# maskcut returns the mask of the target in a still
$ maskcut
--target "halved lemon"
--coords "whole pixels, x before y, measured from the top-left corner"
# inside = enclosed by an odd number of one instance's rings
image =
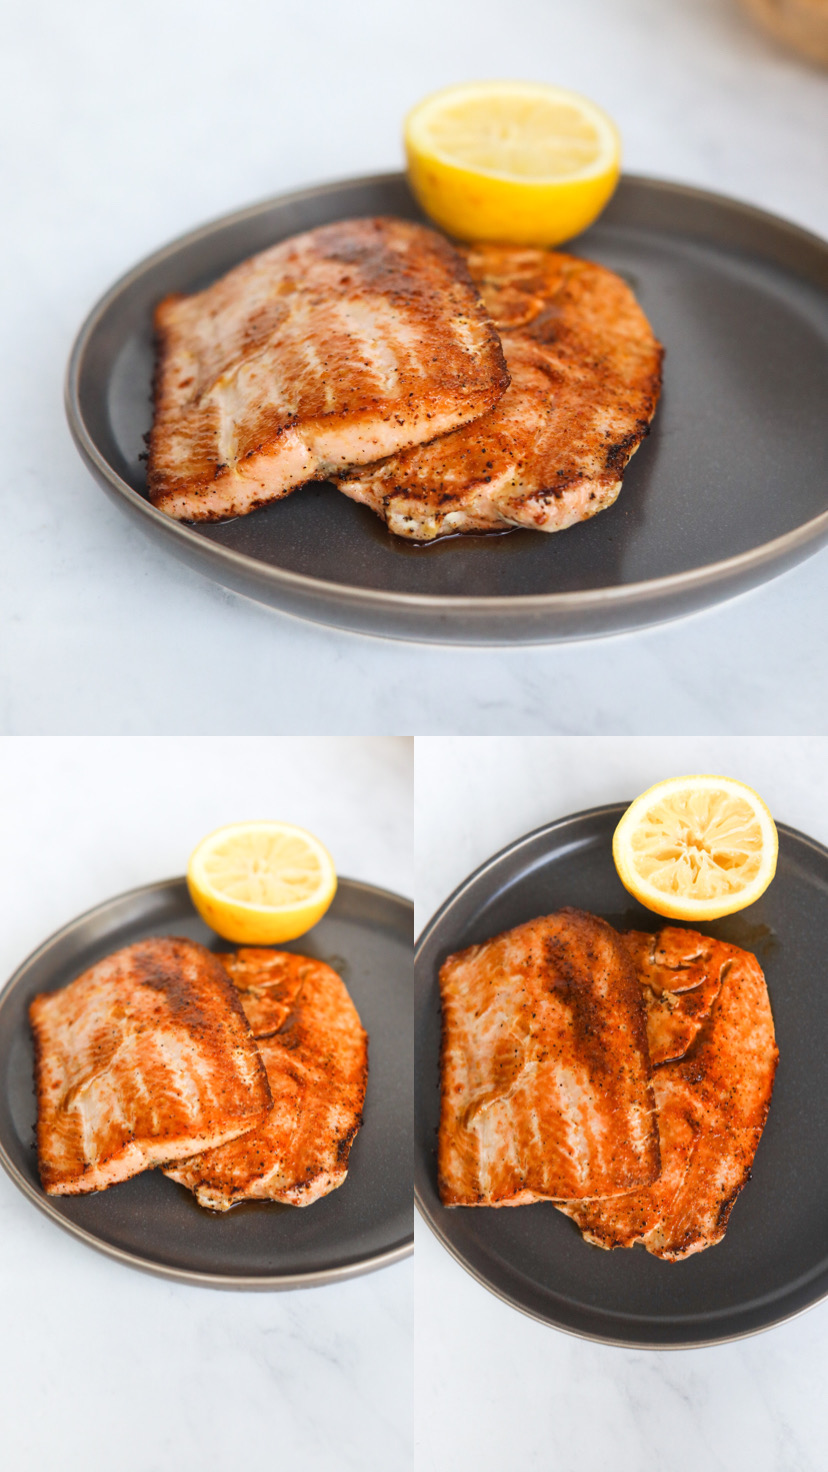
[[[613,122],[590,100],[562,88],[526,82],[483,82],[459,85],[430,96],[412,110],[405,121],[404,136],[410,185],[424,210],[443,229],[459,239],[551,246],[577,235],[596,219],[615,189],[620,169],[620,138]]]
[[[758,900],[775,876],[779,837],[769,809],[754,790],[742,782],[721,776],[699,775],[674,778],[659,783],[643,793],[626,809],[613,837],[613,857],[620,878],[626,889],[643,905],[661,915],[681,920],[710,920],[736,912]]]
[[[336,893],[337,879],[332,859],[318,839],[304,829],[283,822],[258,821],[230,825],[216,830],[201,841],[190,857],[187,873],[188,886],[194,906],[205,922],[223,938],[245,945],[270,945],[295,939],[311,929],[327,911]]]

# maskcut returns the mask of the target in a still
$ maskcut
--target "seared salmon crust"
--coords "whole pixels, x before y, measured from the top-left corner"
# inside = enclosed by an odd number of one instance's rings
[[[747,1182],[769,1110],[778,1056],[769,998],[762,970],[752,953],[692,931],[669,926],[653,937],[634,932],[624,937],[636,959],[647,1004],[651,1047],[657,1058],[666,1049],[669,1058],[655,1067],[653,1082],[658,1111],[662,1174],[653,1185],[612,1201],[562,1206],[590,1243],[604,1248],[629,1247],[640,1241],[651,1254],[677,1262],[722,1240],[735,1201]]]
[[[80,1194],[100,1190],[155,1166],[183,1158],[241,1135],[262,1120],[272,1103],[267,1076],[237,994],[220,962],[204,947],[187,939],[165,937],[140,942],[106,957],[61,990],[35,997],[29,1011],[35,1046],[35,1081],[38,1106],[37,1143],[40,1177],[48,1194]]]
[[[441,1114],[438,1140],[438,1170],[441,1199],[448,1206],[516,1206],[539,1200],[575,1200],[615,1196],[655,1181],[659,1174],[660,1160],[643,1002],[631,959],[618,934],[606,922],[579,910],[565,909],[529,922],[447,958],[439,973],[442,1003]]]
[[[282,241],[239,265],[204,290],[192,296],[170,296],[159,304],[155,316],[158,356],[155,380],[155,415],[149,442],[148,483],[152,504],[179,520],[208,521],[237,516],[285,495],[300,484],[373,461],[439,435],[481,415],[500,398],[509,381],[500,341],[469,275],[465,260],[443,236],[408,220],[380,217],[337,222]]]

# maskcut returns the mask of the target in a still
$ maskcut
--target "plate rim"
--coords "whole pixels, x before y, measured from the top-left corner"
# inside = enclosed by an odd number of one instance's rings
[[[828,1298],[828,1272],[824,1271],[824,1290],[806,1304],[769,1320],[761,1325],[709,1338],[665,1342],[654,1340],[620,1338],[609,1334],[593,1332],[556,1321],[518,1301],[474,1267],[448,1237],[422,1196],[418,1179],[420,1158],[417,1117],[415,1109],[415,1149],[414,1198],[417,1212],[441,1245],[467,1273],[497,1298],[514,1310],[550,1329],[587,1341],[630,1350],[679,1351],[709,1348],[750,1338],[798,1318]],[[460,882],[434,913],[416,939],[414,952],[415,990],[415,1046],[417,1033],[417,970],[423,951],[445,915],[459,898],[490,869],[526,844],[554,831],[591,819],[621,816],[630,802],[613,802],[587,808],[540,825],[504,846]],[[776,827],[781,834],[815,851],[828,861],[828,846],[786,823],[776,820]]]
[[[127,288],[157,265],[220,230],[235,227],[278,206],[300,203],[346,186],[380,187],[405,181],[405,173],[398,170],[366,175],[347,176],[275,195],[217,217],[181,235],[146,256],[114,282],[90,309],[73,342],[64,380],[64,406],[71,434],[79,453],[93,473],[162,535],[167,535],[210,567],[232,567],[240,576],[259,579],[274,589],[282,588],[308,598],[335,599],[353,611],[437,614],[480,615],[582,614],[614,607],[632,608],[667,595],[690,594],[762,568],[813,543],[813,554],[828,537],[828,508],[789,531],[736,555],[679,572],[637,582],[561,593],[514,594],[507,596],[427,594],[358,587],[280,568],[215,542],[158,510],[123,479],[98,450],[84,420],[80,400],[80,381],[87,347],[102,317]],[[623,173],[620,182],[732,211],[757,224],[786,232],[795,241],[828,257],[828,241],[783,217],[733,197],[657,176]],[[656,621],[688,616],[686,610]],[[613,630],[602,630],[594,637],[607,637]],[[417,642],[416,633],[402,637]]]
[[[15,1185],[46,1217],[94,1250],[125,1265],[154,1276],[195,1286],[235,1291],[287,1291],[349,1280],[394,1264],[412,1255],[414,1250],[413,1229],[401,1244],[339,1267],[292,1274],[239,1276],[170,1267],[109,1243],[61,1214],[42,1190],[38,1190],[19,1170],[0,1139],[0,1164]],[[130,888],[89,908],[55,931],[25,957],[0,989],[0,1006],[28,969],[53,945],[68,938],[95,916],[107,911],[113,904],[169,890],[172,885],[186,884],[186,876],[178,875]],[[380,899],[389,899],[408,907],[413,914],[413,901],[394,891],[340,874],[337,886],[364,892]]]

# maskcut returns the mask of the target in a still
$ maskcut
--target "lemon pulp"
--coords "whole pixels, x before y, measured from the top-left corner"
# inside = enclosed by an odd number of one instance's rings
[[[731,913],[755,901],[765,890],[775,874],[778,845],[776,829],[766,805],[752,789],[733,779],[709,776],[669,779],[636,798],[620,821],[613,839],[613,855],[622,884],[644,904],[666,917],[690,919],[709,919]]]
[[[230,825],[207,836],[194,851],[189,862],[187,876],[191,897],[199,914],[220,936],[244,944],[270,944],[297,938],[317,923],[332,902],[336,889],[336,873],[330,856],[319,840],[305,830],[291,824],[263,821]]]

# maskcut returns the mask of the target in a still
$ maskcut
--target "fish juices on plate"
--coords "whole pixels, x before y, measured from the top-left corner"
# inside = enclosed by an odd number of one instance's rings
[[[586,228],[607,201],[618,179],[619,149],[614,127],[593,104],[559,89],[487,83],[438,95],[411,113],[405,129],[412,188],[436,222],[472,244],[456,245],[425,225],[388,217],[338,221],[285,240],[247,260],[195,296],[170,296],[155,309],[159,355],[148,463],[149,497],[157,508],[180,521],[211,521],[246,514],[314,480],[331,479],[345,495],[372,508],[395,535],[417,541],[519,527],[554,533],[591,517],[617,499],[625,466],[647,433],[659,399],[663,351],[626,283],[601,265],[546,248]]]
[[[438,1169],[440,1194],[445,1206],[519,1206],[546,1199],[572,1218],[588,1242],[604,1248],[642,1246],[657,1257],[676,1262],[722,1240],[734,1202],[747,1181],[769,1109],[778,1055],[767,985],[755,955],[682,926],[618,933],[604,920],[575,909],[562,909],[447,957],[440,971],[443,1029]],[[760,798],[741,783],[714,777],[690,777],[659,784],[631,805],[616,831],[616,862],[632,850],[651,904],[701,919],[733,912],[760,894],[774,876],[776,829]],[[637,881],[618,868],[629,889]]]
[[[260,1199],[306,1206],[339,1187],[346,1177],[350,1149],[361,1123],[367,1080],[367,1036],[341,977],[323,961],[289,952],[250,946],[218,956],[192,940],[166,936],[139,942],[107,957],[62,989],[35,997],[29,1011],[35,1042],[38,1165],[47,1194],[81,1194],[101,1190],[156,1166],[192,1191],[199,1204],[222,1212],[242,1200]],[[211,922],[232,938],[291,938],[306,932],[327,909],[337,885],[330,858],[317,839],[290,824],[236,824],[206,838],[191,858],[191,882],[200,907],[211,906]]]

